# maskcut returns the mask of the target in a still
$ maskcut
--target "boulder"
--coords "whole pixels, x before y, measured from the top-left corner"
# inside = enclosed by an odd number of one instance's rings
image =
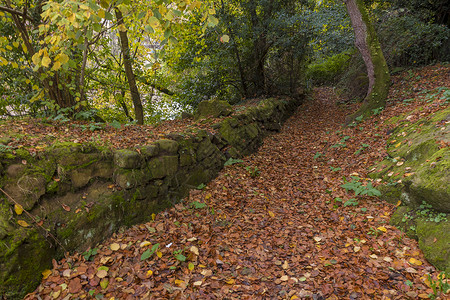
[[[222,100],[214,99],[210,99],[212,100],[208,100],[200,102],[198,106],[197,110],[195,114],[195,119],[198,119],[210,117],[216,118],[222,116],[227,116],[231,115],[233,111],[232,106],[227,102]]]

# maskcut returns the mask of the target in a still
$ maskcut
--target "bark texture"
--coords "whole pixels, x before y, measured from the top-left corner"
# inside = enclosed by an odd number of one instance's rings
[[[345,0],[345,2],[355,35],[355,45],[360,52],[366,66],[369,82],[368,90],[363,105],[351,118],[352,119],[357,116],[370,113],[372,109],[380,108],[385,106],[387,96],[389,91],[390,79],[389,71],[383,54],[374,28],[371,23],[364,4],[362,0]]]

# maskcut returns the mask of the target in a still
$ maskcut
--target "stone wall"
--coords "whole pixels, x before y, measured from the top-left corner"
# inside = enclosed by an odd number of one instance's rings
[[[226,160],[231,157],[235,158],[247,155],[257,150],[266,135],[279,130],[283,121],[294,112],[300,101],[268,99],[259,104],[223,121],[215,126],[216,133],[199,130],[171,134],[151,144],[134,149],[111,150],[97,146],[68,143],[56,145],[35,157],[24,151],[18,151],[14,154],[1,154],[0,170],[2,178],[0,184],[5,191],[35,218],[34,222],[25,213],[17,214],[10,200],[3,196],[0,200],[0,295],[10,299],[19,298],[39,285],[42,270],[51,268],[51,258],[61,258],[65,251],[83,251],[99,243],[121,227],[128,226],[149,220],[153,214],[172,205],[187,195],[189,190],[214,178],[223,167]],[[62,245],[57,244],[46,232],[52,233]],[[19,219],[31,225],[27,227],[18,225]]]

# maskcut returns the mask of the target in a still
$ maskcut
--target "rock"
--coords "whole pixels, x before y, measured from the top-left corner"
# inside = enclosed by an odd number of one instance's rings
[[[177,142],[172,140],[166,139],[156,140],[155,144],[159,146],[160,151],[167,154],[176,154],[178,150],[179,146]]]
[[[157,156],[159,153],[159,145],[155,144],[149,144],[151,145],[142,146],[140,149],[141,153],[145,159]]]
[[[153,158],[148,164],[150,175],[152,179],[160,179],[165,177],[168,176],[174,175],[178,168],[178,157],[176,156],[163,156],[161,157]]]
[[[198,119],[210,117],[216,118],[222,116],[227,116],[231,115],[233,111],[232,106],[227,102],[222,100],[214,99],[210,99],[212,100],[203,101],[199,103],[197,110],[195,114],[195,118]]]
[[[115,151],[114,156],[114,163],[117,167],[121,168],[128,169],[138,168],[140,164],[141,160],[140,155],[136,151],[125,149],[121,150],[119,150]]]
[[[416,231],[419,242],[419,247],[423,252],[428,261],[441,270],[450,273],[450,221],[442,221],[438,223],[434,222],[428,222],[423,218],[416,220]]]
[[[44,176],[40,174],[23,174],[18,180],[14,180],[7,183],[4,188],[7,193],[14,199],[23,206],[24,210],[28,210],[32,209],[42,195],[44,195],[46,190],[46,180]]]
[[[78,189],[85,186],[94,178],[101,178],[108,179],[112,178],[113,172],[113,167],[111,163],[107,162],[96,162],[84,168],[80,168],[70,171],[69,175],[73,188]]]

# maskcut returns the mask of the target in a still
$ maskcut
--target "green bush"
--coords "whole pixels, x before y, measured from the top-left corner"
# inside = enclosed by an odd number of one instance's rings
[[[385,57],[390,68],[411,66],[426,65],[438,61],[448,61],[450,57],[449,45],[450,29],[444,25],[426,23],[411,15],[406,15],[393,18],[388,18],[378,26],[378,35]]]
[[[309,65],[307,71],[307,77],[311,79],[315,84],[326,84],[335,83],[338,79],[339,75],[345,70],[349,63],[350,58],[355,50],[348,50],[335,55],[334,55],[319,63],[314,63]]]

